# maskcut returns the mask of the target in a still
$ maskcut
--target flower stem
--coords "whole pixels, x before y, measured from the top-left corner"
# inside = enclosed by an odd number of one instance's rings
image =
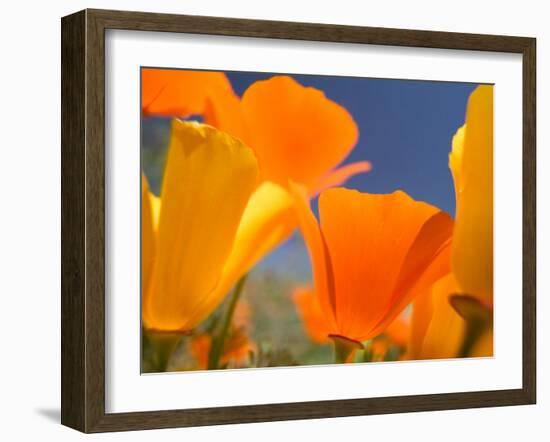
[[[465,330],[465,334],[461,349],[460,348],[459,357],[464,358],[469,357],[476,343],[489,328],[492,327],[492,323],[488,323],[477,318],[473,318],[466,321]]]
[[[493,327],[493,312],[492,308],[484,304],[477,299],[470,295],[464,294],[455,294],[450,297],[450,304],[465,321],[465,332],[462,347],[459,353],[459,357],[469,357],[472,350],[477,342],[486,331]]]
[[[154,349],[153,364],[156,372],[163,372],[167,371],[168,364],[171,356],[180,340],[183,335],[182,333],[162,332],[153,332],[149,331],[147,334],[147,338],[153,347]]]
[[[230,302],[224,316],[221,328],[219,333],[212,341],[211,349],[209,353],[208,368],[210,370],[219,368],[219,363],[225,343],[226,338],[232,321],[235,309],[242,292],[247,277],[246,273],[237,283],[231,297]]]
[[[355,350],[359,349],[363,349],[364,347],[360,342],[338,335],[328,335],[333,340],[334,346],[334,363],[344,363],[351,362],[354,356]]]

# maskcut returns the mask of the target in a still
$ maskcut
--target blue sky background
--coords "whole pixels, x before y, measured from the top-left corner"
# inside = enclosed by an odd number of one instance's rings
[[[354,177],[345,186],[372,193],[388,193],[398,189],[404,190],[414,198],[434,204],[454,216],[454,191],[452,179],[448,166],[448,157],[451,147],[451,139],[458,128],[463,124],[468,96],[478,84],[426,81],[396,80],[306,75],[292,75],[299,83],[320,89],[330,98],[342,105],[350,112],[358,125],[360,134],[357,146],[343,164],[364,159],[371,161],[373,168],[371,172]],[[242,95],[246,88],[255,81],[269,78],[274,74],[233,72],[227,72],[228,76],[237,94]]]

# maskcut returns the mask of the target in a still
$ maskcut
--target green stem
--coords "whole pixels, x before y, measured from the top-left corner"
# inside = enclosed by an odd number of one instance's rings
[[[364,348],[360,342],[338,335],[329,335],[330,338],[332,338],[334,345],[334,357],[335,363],[346,363],[351,361],[353,357],[355,350]]]
[[[462,358],[469,357],[472,350],[477,342],[488,328],[493,325],[485,321],[481,320],[478,318],[472,318],[466,321],[465,330],[465,334],[462,346],[458,356]]]
[[[167,371],[168,364],[171,356],[178,344],[183,334],[179,333],[165,332],[152,332],[147,332],[147,337],[154,349],[153,364],[156,372],[163,372]]]
[[[364,344],[364,348],[362,361],[365,362],[372,362],[374,354],[373,356],[372,340],[370,340]]]
[[[469,357],[472,350],[477,342],[488,329],[493,327],[493,312],[492,307],[489,307],[470,295],[466,294],[455,294],[450,297],[450,304],[465,321],[465,329],[463,342],[459,353],[459,357]]]
[[[212,340],[212,346],[209,354],[208,369],[214,369],[218,368],[225,342],[233,317],[235,309],[243,289],[247,277],[246,273],[238,282],[232,294],[229,305],[225,314],[219,334]]]

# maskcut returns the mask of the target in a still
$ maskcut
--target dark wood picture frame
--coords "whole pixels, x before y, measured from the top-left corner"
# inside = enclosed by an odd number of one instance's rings
[[[315,24],[99,10],[84,10],[62,19],[62,303],[62,392],[61,423],[84,432],[98,432],[331,417],[528,404],[535,404],[536,396],[536,149],[536,42],[534,38]],[[105,412],[105,191],[105,29],[175,32],[315,41],[520,53],[523,59],[523,366],[523,386],[519,389],[292,403],[110,414]]]

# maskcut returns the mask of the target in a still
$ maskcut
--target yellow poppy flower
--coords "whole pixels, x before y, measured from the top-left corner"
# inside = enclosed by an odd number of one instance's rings
[[[231,253],[249,200],[258,183],[258,166],[253,152],[240,141],[206,125],[174,120],[171,139],[160,198],[160,211],[158,219],[158,227],[154,230],[153,205],[148,203],[148,192],[144,184],[142,237],[143,289],[143,321],[148,329],[160,331],[183,331],[191,329],[219,305],[225,294],[218,289],[223,285],[224,268]]]
[[[457,291],[458,287],[453,274],[449,273],[429,287],[415,298],[413,305],[408,350],[405,359],[435,359],[454,358],[459,356],[465,335],[465,321],[455,310],[449,302],[449,297]]]
[[[142,285],[145,291],[149,286],[154,263],[156,235],[156,227],[154,226],[153,201],[154,196],[150,192],[147,180],[142,173],[141,191],[142,189],[141,200],[141,205],[142,209],[141,218],[141,236],[142,240],[141,244],[142,258],[141,262],[142,266]]]
[[[469,97],[466,114],[466,121],[453,138],[449,164],[455,185],[456,207],[456,217],[452,243],[451,260],[452,272],[416,298],[413,307],[411,335],[407,357],[413,359],[446,358],[465,356],[488,356],[492,355],[493,251],[493,86],[479,86]]]
[[[488,307],[492,307],[493,297],[493,87],[488,85],[478,86],[468,100],[465,125],[458,130],[454,137],[449,162],[455,184],[456,202],[456,217],[452,251],[452,269],[462,293],[474,297]]]

